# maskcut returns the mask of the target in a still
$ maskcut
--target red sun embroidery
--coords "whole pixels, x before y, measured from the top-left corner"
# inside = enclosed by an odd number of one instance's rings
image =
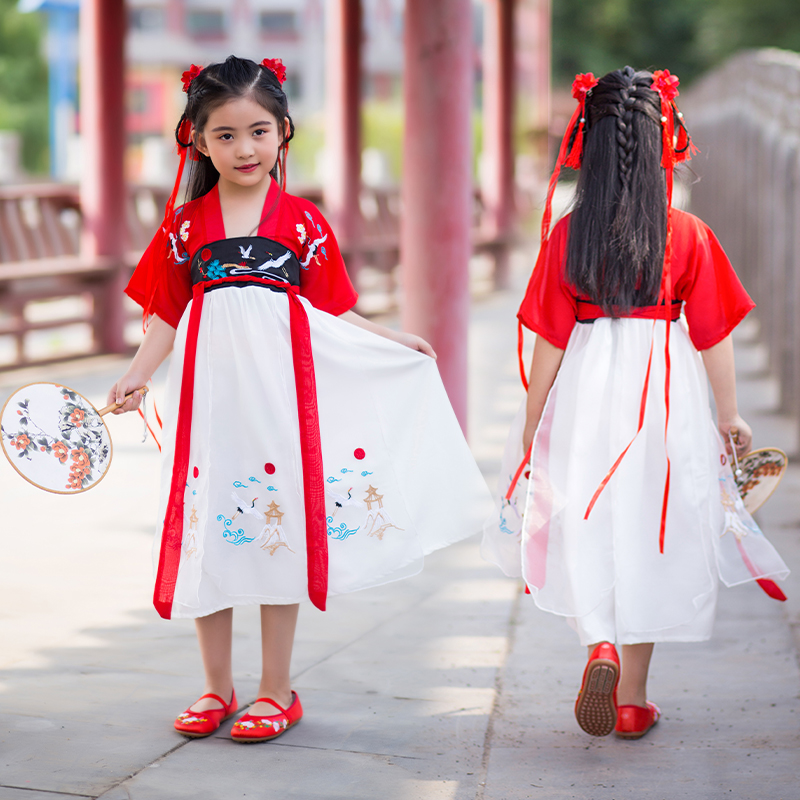
[[[198,478],[199,474],[199,471],[197,467],[195,466],[193,469],[193,476],[195,479]]]
[[[266,463],[264,467],[266,473],[270,475],[274,474],[276,470],[274,464],[270,463]]]
[[[211,258],[212,254],[212,253],[209,248],[204,248],[201,252],[201,256],[202,260],[206,261]]]
[[[357,448],[354,452],[354,457],[359,460],[363,460],[365,457],[365,451],[361,448]]]

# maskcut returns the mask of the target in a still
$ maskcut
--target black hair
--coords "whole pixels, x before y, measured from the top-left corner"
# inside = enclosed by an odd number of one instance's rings
[[[202,69],[189,86],[186,107],[176,129],[176,139],[182,147],[190,143],[180,141],[179,130],[182,122],[186,119],[193,125],[195,137],[202,133],[211,113],[227,101],[243,97],[250,97],[272,115],[277,121],[282,140],[279,156],[270,173],[280,184],[285,174],[285,156],[289,141],[293,138],[295,127],[288,110],[288,100],[275,73],[271,70],[248,59],[229,56],[224,62],[212,64]],[[188,188],[188,199],[193,200],[205,194],[215,186],[219,179],[219,174],[210,159],[195,148],[199,162],[189,162],[192,166]],[[289,134],[284,136],[284,119],[289,119]]]
[[[659,94],[651,89],[652,73],[626,67],[603,76],[586,97],[583,155],[569,227],[566,262],[566,278],[569,283],[612,316],[618,316],[633,307],[656,304],[660,287],[666,243],[668,214],[665,169],[661,166],[662,150],[661,106]]]

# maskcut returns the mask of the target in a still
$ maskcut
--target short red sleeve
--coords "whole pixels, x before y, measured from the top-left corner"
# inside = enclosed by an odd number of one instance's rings
[[[155,314],[176,329],[188,304],[192,298],[192,287],[189,266],[189,256],[183,245],[181,231],[175,229],[165,232],[159,230],[140,260],[125,290],[126,294],[143,308],[146,314]],[[185,225],[185,214],[182,218],[177,209],[175,219]]]
[[[565,253],[568,229],[568,217],[564,217],[554,228],[549,238],[541,247],[537,261],[528,284],[525,296],[518,312],[518,318],[526,327],[545,338],[548,342],[561,349],[566,349],[572,331],[576,323],[577,304],[573,293],[566,284],[563,278]]]
[[[756,305],[746,292],[715,235],[701,220],[685,214],[694,230],[693,241],[688,249],[687,287],[679,294],[685,301],[684,309],[692,342],[698,350],[708,349],[723,340]]]
[[[309,300],[316,308],[337,316],[351,309],[359,298],[350,280],[335,237],[328,223],[313,203],[301,198],[294,198],[296,204],[295,213],[291,215],[297,236],[301,241],[299,260],[301,264],[300,283],[300,294]]]

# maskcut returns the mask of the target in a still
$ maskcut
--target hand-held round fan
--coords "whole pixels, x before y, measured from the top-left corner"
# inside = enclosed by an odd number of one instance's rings
[[[788,465],[788,458],[785,452],[777,448],[762,448],[750,451],[741,457],[737,457],[738,430],[732,427],[728,435],[732,453],[734,479],[745,507],[751,515],[764,504],[778,486]]]
[[[4,454],[17,472],[26,480],[41,489],[58,494],[76,494],[90,489],[102,480],[110,465],[112,454],[112,441],[103,417],[123,404],[114,403],[98,411],[86,398],[68,387],[58,384],[41,382],[27,385],[14,392],[6,402],[0,414],[0,441]],[[137,390],[144,395],[148,390],[144,387]]]

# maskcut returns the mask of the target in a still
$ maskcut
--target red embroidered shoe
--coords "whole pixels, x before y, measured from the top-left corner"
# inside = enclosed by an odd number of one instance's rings
[[[587,733],[594,736],[606,736],[614,729],[617,719],[616,689],[620,672],[620,664],[618,655],[614,645],[608,642],[603,642],[598,645],[591,654],[583,675],[582,683],[575,707],[575,716],[580,727]]]
[[[276,738],[301,720],[303,712],[299,698],[296,693],[292,690],[292,703],[286,710],[269,698],[258,698],[255,702],[261,702],[268,703],[275,707],[280,713],[268,716],[259,716],[246,714],[234,723],[231,733],[232,739],[239,742],[248,743],[260,742]]]
[[[223,708],[205,710],[200,712],[191,712],[191,707],[177,717],[174,724],[175,729],[183,735],[192,738],[200,738],[208,736],[219,728],[222,722],[234,714],[238,708],[235,692],[233,690],[230,703],[226,704],[220,696],[212,693],[203,695],[197,702],[205,698],[213,698],[221,704]]]
[[[620,738],[629,739],[638,739],[645,735],[659,720],[661,713],[659,707],[648,701],[646,707],[631,705],[618,706],[618,716],[614,733]]]

